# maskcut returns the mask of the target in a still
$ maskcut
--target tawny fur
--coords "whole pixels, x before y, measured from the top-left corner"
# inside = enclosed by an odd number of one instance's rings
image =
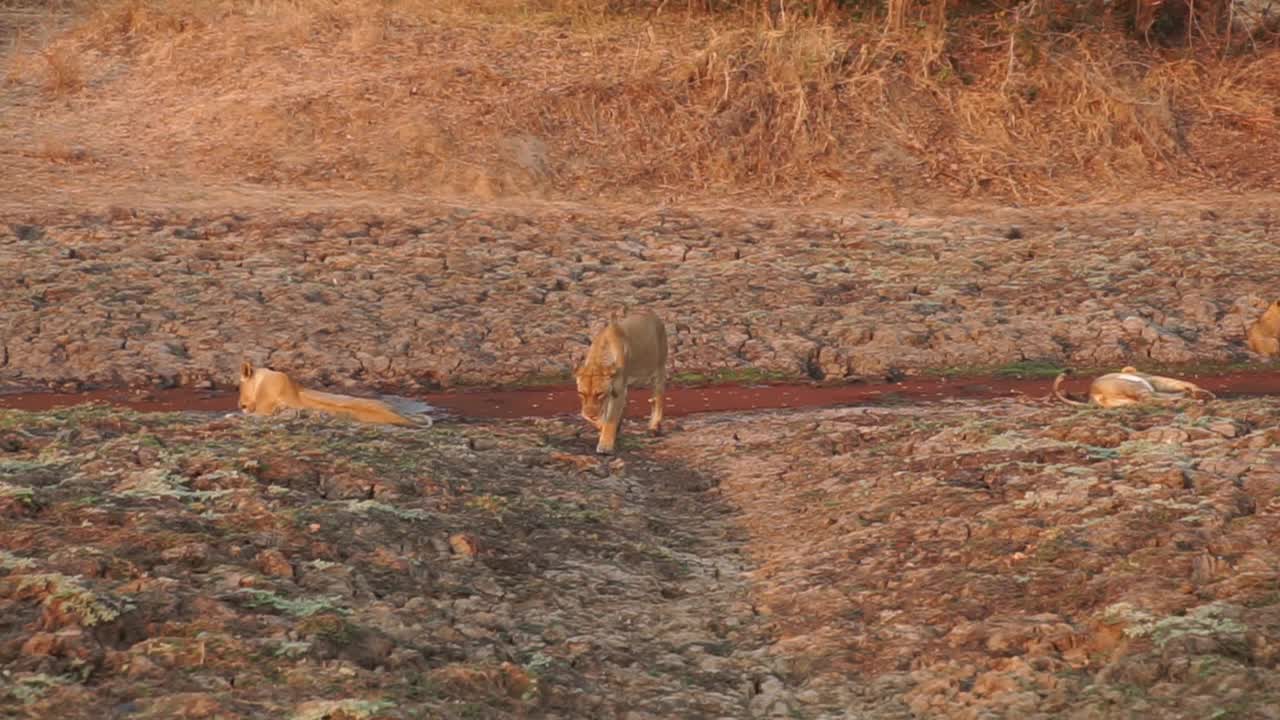
[[[665,328],[661,320],[651,311],[639,311],[619,320],[613,320],[594,338],[583,363],[574,372],[580,399],[582,416],[600,431],[596,452],[602,454],[613,453],[626,405],[627,387],[632,384],[650,384],[652,388],[652,409],[649,425],[650,431],[655,434],[660,432],[663,414],[668,348]]]
[[[1275,300],[1250,328],[1247,335],[1247,345],[1255,352],[1265,356],[1275,356],[1280,355],[1280,300]]]
[[[306,389],[294,381],[284,373],[264,368],[255,368],[247,361],[240,366],[239,405],[243,412],[256,415],[270,415],[282,409],[309,409],[349,417],[362,422],[401,425],[416,425],[414,421],[398,413],[381,401],[322,392]]]
[[[1106,409],[1149,402],[1165,402],[1189,398],[1204,399],[1217,399],[1214,394],[1188,381],[1140,372],[1130,365],[1115,373],[1108,373],[1095,378],[1090,387],[1088,403],[1070,399],[1060,388],[1068,372],[1059,373],[1053,384],[1053,394],[1060,400],[1069,404],[1084,406],[1092,404]]]

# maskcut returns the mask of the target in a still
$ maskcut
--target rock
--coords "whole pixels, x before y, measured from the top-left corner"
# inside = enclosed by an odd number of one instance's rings
[[[498,443],[495,439],[488,437],[473,437],[468,439],[468,447],[473,450],[482,451],[492,450],[498,447]]]
[[[134,680],[159,677],[163,675],[163,670],[154,662],[145,656],[138,655],[130,658],[126,672],[127,677]]]
[[[784,717],[790,713],[790,708],[784,696],[784,686],[781,680],[771,675],[755,682],[750,693],[749,711],[752,717]]]
[[[1239,429],[1234,422],[1226,421],[1211,423],[1207,428],[1217,434],[1227,438],[1236,437],[1239,433]]]
[[[163,559],[192,567],[205,568],[211,560],[212,550],[208,543],[200,543],[188,543],[168,548],[159,554]]]
[[[271,576],[289,578],[294,577],[294,568],[283,553],[274,549],[266,549],[256,554],[255,563],[264,574]]]
[[[9,227],[19,241],[28,243],[40,241],[45,237],[45,232],[43,228],[37,225],[25,224],[14,224]]]
[[[466,533],[458,533],[449,536],[449,544],[454,554],[461,557],[468,558],[472,558],[478,554],[479,550],[478,542],[474,536]]]
[[[57,638],[55,634],[51,632],[38,632],[33,634],[22,644],[21,651],[24,655],[43,656],[52,655],[57,645]]]

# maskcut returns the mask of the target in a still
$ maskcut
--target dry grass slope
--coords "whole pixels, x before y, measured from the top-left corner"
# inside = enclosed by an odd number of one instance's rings
[[[1223,45],[1203,42],[1179,49],[1155,49],[1115,29],[1061,30],[1066,21],[1046,13],[1012,12],[901,23],[903,30],[886,30],[885,17],[827,13],[778,19],[750,8],[690,16],[684,3],[624,6],[583,0],[451,2],[447,0],[260,0],[253,2],[118,0],[90,7],[45,40],[21,39],[10,59],[5,92],[30,111],[14,116],[19,156],[40,145],[84,147],[100,172],[208,180],[276,186],[464,195],[639,200],[771,195],[780,200],[920,201],[941,195],[1036,202],[1093,199],[1136,189],[1259,188],[1274,185],[1280,152],[1280,52],[1271,47],[1224,55]]]

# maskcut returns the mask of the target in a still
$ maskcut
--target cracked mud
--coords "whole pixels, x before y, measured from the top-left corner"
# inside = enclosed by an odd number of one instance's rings
[[[302,382],[409,389],[563,379],[603,315],[623,305],[652,307],[668,322],[675,376],[737,371],[767,377],[842,380],[930,368],[994,367],[1031,360],[1080,365],[1225,363],[1256,359],[1243,345],[1244,328],[1267,303],[1280,278],[1280,248],[1270,212],[1244,207],[1207,216],[1195,207],[1172,207],[1159,213],[1044,211],[1006,217],[902,218],[861,214],[650,213],[436,209],[362,217],[332,213],[240,215],[117,211],[96,215],[12,216],[0,226],[0,316],[5,317],[0,382],[12,387],[155,386],[227,387],[242,356],[287,371]]]

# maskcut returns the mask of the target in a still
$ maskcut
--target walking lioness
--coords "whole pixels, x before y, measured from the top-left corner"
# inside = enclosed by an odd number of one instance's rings
[[[651,311],[640,311],[608,324],[594,339],[583,362],[574,372],[581,404],[581,415],[600,430],[596,453],[609,454],[613,452],[626,405],[627,387],[633,383],[649,383],[652,388],[652,411],[649,424],[650,432],[660,433],[666,379],[667,337],[663,322]]]
[[[1110,408],[1152,401],[1160,402],[1189,398],[1199,398],[1216,399],[1213,393],[1188,381],[1140,372],[1131,366],[1127,366],[1117,373],[1107,373],[1096,378],[1091,384],[1088,397],[1092,403],[1104,408]],[[1064,402],[1075,405],[1088,405],[1091,403],[1072,400],[1062,392],[1061,385],[1068,372],[1063,372],[1057,376],[1053,384],[1053,394]]]
[[[381,401],[309,390],[299,385],[284,373],[264,368],[254,368],[250,362],[244,361],[240,369],[239,406],[244,413],[258,415],[270,415],[281,409],[311,409],[350,417],[363,422],[402,425],[416,425],[414,421],[403,416]]]

